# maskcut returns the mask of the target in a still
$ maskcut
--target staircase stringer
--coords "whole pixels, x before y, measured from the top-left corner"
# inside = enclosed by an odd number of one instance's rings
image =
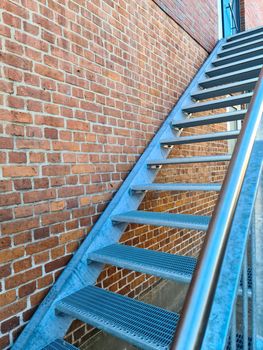
[[[12,350],[39,350],[56,339],[64,336],[74,318],[63,315],[63,317],[55,313],[55,304],[61,299],[83,288],[88,285],[95,284],[98,277],[103,268],[103,264],[93,262],[88,264],[89,253],[96,250],[117,242],[127,226],[127,224],[114,224],[111,220],[111,216],[118,214],[125,208],[127,210],[136,210],[139,206],[143,199],[145,194],[141,193],[131,196],[130,187],[134,185],[153,182],[158,172],[158,169],[147,169],[146,163],[152,159],[166,159],[171,149],[165,149],[160,145],[161,138],[170,138],[181,132],[171,129],[172,121],[181,121],[186,119],[187,117],[182,111],[183,106],[191,103],[191,92],[199,89],[198,85],[200,81],[204,80],[207,69],[212,67],[212,62],[226,40],[222,39],[218,43],[212,52],[208,57],[192,81],[166,119],[125,180],[86,238],[78,249],[33,316],[13,346]]]

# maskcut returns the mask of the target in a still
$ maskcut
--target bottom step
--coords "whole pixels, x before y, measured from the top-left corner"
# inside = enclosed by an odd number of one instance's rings
[[[56,306],[56,310],[73,317],[129,342],[134,345],[144,349],[155,350],[168,350],[172,341],[177,323],[179,318],[179,314],[114,293],[93,286],[89,286],[59,301]]]
[[[41,350],[77,350],[79,349],[63,340],[59,339],[56,340],[48,345],[44,348]]]

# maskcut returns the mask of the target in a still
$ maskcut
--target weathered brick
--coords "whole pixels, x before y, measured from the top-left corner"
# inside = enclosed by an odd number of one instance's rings
[[[15,221],[8,223],[2,224],[2,233],[5,234],[11,234],[20,232],[25,231],[30,229],[35,228],[39,226],[39,218],[32,218],[34,219],[29,218],[29,219]]]
[[[41,276],[42,270],[41,272],[41,267],[37,267],[35,268],[22,273],[17,274],[7,279],[5,283],[6,289],[10,289],[23,284],[30,281],[35,279],[40,276]]]
[[[51,199],[56,197],[56,191],[53,189],[48,189],[46,190],[41,190],[29,192],[25,192],[23,195],[24,202],[27,203],[37,202],[46,200]]]
[[[16,192],[13,193],[9,194],[0,194],[0,206],[7,206],[17,204],[21,204],[20,193]]]
[[[42,168],[42,172],[44,176],[51,176],[66,175],[70,173],[70,167],[65,165],[51,165],[47,166],[43,166]]]
[[[36,243],[31,244],[26,247],[26,253],[31,255],[32,254],[33,254],[44,251],[53,247],[57,245],[58,243],[58,238],[56,237],[52,237],[45,240],[40,241]]]
[[[8,249],[4,249],[0,251],[0,263],[4,263],[21,257],[24,256],[24,248],[22,247],[17,247],[19,248]]]
[[[29,166],[4,166],[3,169],[3,176],[6,177],[30,177],[38,175],[38,171],[37,167]]]

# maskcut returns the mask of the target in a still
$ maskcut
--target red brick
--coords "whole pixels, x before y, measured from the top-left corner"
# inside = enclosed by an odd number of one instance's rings
[[[4,137],[0,137],[0,145],[1,149],[13,149],[14,147],[14,143],[12,139],[10,138]]]
[[[35,218],[33,219],[29,219],[14,221],[10,223],[8,223],[2,224],[2,233],[5,234],[16,233],[28,230],[39,226],[39,218]]]
[[[7,53],[1,52],[0,55],[0,61],[8,65],[9,65],[22,69],[27,70],[31,70],[32,68],[32,62],[24,58]]]
[[[18,179],[14,181],[14,185],[16,190],[25,190],[32,189],[32,186],[31,179]]]
[[[56,270],[64,266],[68,263],[72,256],[70,255],[66,256],[64,256],[58,259],[54,260],[51,262],[45,265],[45,269],[46,273]]]
[[[11,220],[13,218],[13,214],[11,209],[0,209],[0,222],[5,221]]]
[[[53,247],[57,246],[58,242],[58,238],[56,237],[52,237],[45,240],[40,241],[27,246],[26,249],[26,254],[33,254],[37,253],[42,252]]]
[[[4,166],[3,169],[3,176],[6,177],[30,177],[38,175],[38,171],[37,167],[29,166]]]
[[[18,123],[24,123],[22,124],[28,123],[32,123],[32,116],[28,113],[20,112],[16,111],[0,110],[0,118],[1,120],[12,121]]]
[[[53,189],[48,189],[46,190],[41,190],[29,192],[24,193],[23,198],[24,202],[27,203],[37,202],[46,200],[51,199],[56,197],[56,191]]]
[[[0,253],[0,263],[4,263],[21,257],[25,254],[23,246],[18,248],[9,249],[1,250]]]
[[[6,289],[10,289],[16,287],[32,280],[34,280],[38,277],[41,276],[42,270],[41,272],[41,267],[37,267],[35,268],[22,273],[17,274],[7,279],[5,285],[6,285]]]
[[[14,290],[13,290],[0,294],[0,305],[2,308],[5,304],[6,305],[10,304],[16,300],[16,291]]]
[[[45,128],[44,133],[46,138],[54,139],[58,139],[58,130],[49,128]]]
[[[20,198],[20,194],[16,192],[9,194],[0,194],[0,206],[7,206],[16,204],[20,204],[21,200]]]
[[[12,163],[26,163],[27,161],[26,153],[20,152],[10,152],[9,155],[9,162]]]
[[[42,168],[42,172],[44,176],[51,176],[66,175],[70,173],[70,168],[69,166],[61,165],[50,165],[48,166],[43,166]]]
[[[1,324],[1,330],[3,334],[9,332],[13,329],[19,325],[19,318],[16,316],[6,321]]]

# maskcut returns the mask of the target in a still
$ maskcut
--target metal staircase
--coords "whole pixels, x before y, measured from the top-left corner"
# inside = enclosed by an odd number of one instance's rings
[[[153,183],[160,168],[166,165],[194,163],[203,163],[231,161],[231,154],[187,157],[183,158],[168,158],[172,146],[220,140],[240,139],[238,130],[190,136],[180,136],[182,128],[220,123],[246,119],[250,116],[245,105],[250,103],[263,63],[263,28],[258,28],[220,41],[166,120],[90,233],[74,256],[13,347],[14,350],[30,350],[41,349],[50,350],[75,349],[72,345],[62,341],[68,327],[75,318],[125,340],[142,349],[161,350],[175,349],[186,350],[197,348],[179,345],[173,340],[180,316],[176,313],[98,288],[93,286],[104,264],[108,264],[180,282],[190,283],[197,264],[197,259],[192,257],[176,255],[123,245],[118,242],[127,225],[131,223],[206,231],[209,227],[211,217],[205,216],[142,211],[138,209],[147,191],[221,191],[221,183]],[[234,340],[227,342],[225,346],[209,349],[245,349],[252,346],[251,336],[244,343],[244,337],[234,332]],[[252,284],[252,276],[250,267],[243,276],[243,282],[238,280],[238,294],[241,295],[245,285],[251,296]],[[234,106],[242,106],[239,110],[207,115],[203,112]],[[191,118],[191,114],[201,112],[201,116]]]

